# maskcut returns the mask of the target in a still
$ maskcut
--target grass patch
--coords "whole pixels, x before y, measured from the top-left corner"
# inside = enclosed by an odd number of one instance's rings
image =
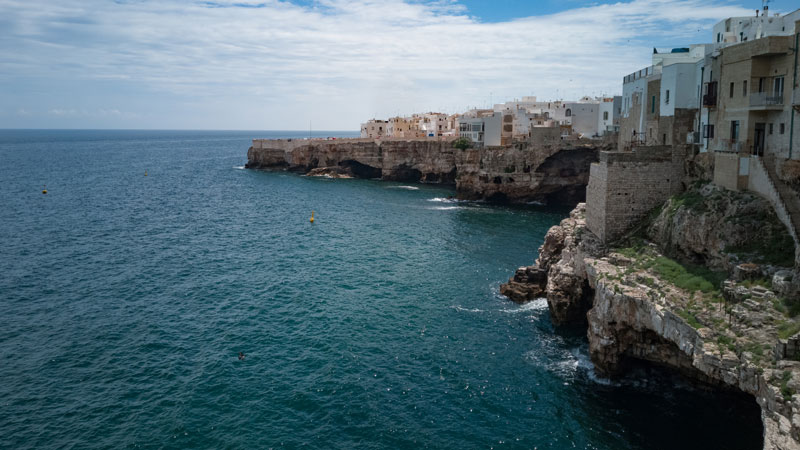
[[[705,198],[696,190],[690,190],[675,196],[670,199],[668,209],[667,211],[670,219],[672,219],[680,207],[685,207],[688,209],[698,213],[706,212]]]
[[[720,335],[717,339],[717,342],[720,347],[724,347],[726,348],[732,352],[736,352],[736,348],[735,346],[734,339],[724,335]]]
[[[789,317],[795,317],[800,315],[800,299],[794,298],[796,299],[790,299],[784,298],[779,301],[785,307],[786,313]]]
[[[702,328],[703,324],[698,320],[696,316],[688,311],[684,310],[677,310],[677,314],[682,318],[691,326],[696,329]]]
[[[742,257],[754,256],[757,261],[773,265],[784,267],[793,267],[794,263],[794,253],[795,245],[793,240],[789,234],[783,230],[785,232],[773,232],[767,237],[761,236],[746,243],[739,245],[726,247],[724,252],[736,254],[736,255]]]
[[[786,370],[782,373],[781,380],[781,392],[785,401],[789,401],[795,393],[795,389],[788,387],[788,382],[791,378],[791,371]]]
[[[680,288],[690,292],[700,291],[704,293],[708,293],[719,291],[719,287],[721,283],[727,276],[723,273],[715,272],[703,266],[691,265],[683,265],[673,260],[663,256],[659,256],[652,261],[651,268],[663,279]]]
[[[746,344],[743,349],[744,351],[749,352],[756,356],[757,357],[762,357],[764,354],[764,350],[762,346],[760,344],[751,342],[751,343]]]
[[[786,321],[778,325],[778,335],[780,339],[786,339],[792,336],[798,332],[800,332],[800,322],[794,321]]]

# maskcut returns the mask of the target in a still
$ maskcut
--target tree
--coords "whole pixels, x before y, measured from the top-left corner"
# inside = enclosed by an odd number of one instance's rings
[[[472,142],[469,138],[465,137],[460,137],[453,142],[453,147],[461,150],[465,150],[472,147]]]

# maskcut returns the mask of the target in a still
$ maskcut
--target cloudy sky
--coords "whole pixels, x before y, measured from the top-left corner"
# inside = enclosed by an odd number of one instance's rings
[[[620,93],[622,76],[648,64],[653,47],[666,48],[710,41],[712,23],[729,16],[754,14],[761,1],[683,0],[636,0],[620,2],[561,0],[352,0],[206,0],[0,0],[0,128],[119,128],[295,130],[356,130],[363,119],[432,110],[454,112],[528,95],[549,99]],[[771,2],[772,11],[791,11],[794,1],[782,0]]]

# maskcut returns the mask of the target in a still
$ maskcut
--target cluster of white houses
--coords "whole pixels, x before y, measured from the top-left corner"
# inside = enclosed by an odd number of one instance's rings
[[[721,21],[713,27],[713,42],[663,51],[654,50],[651,65],[623,77],[623,96],[596,98],[585,97],[577,101],[537,101],[535,96],[495,105],[492,109],[474,109],[461,114],[428,113],[382,120],[371,120],[361,125],[361,136],[365,138],[429,138],[459,136],[471,139],[476,146],[499,146],[533,136],[536,128],[558,128],[562,137],[572,136],[591,138],[617,133],[619,150],[629,150],[639,146],[692,144],[700,152],[714,152],[721,184],[735,189],[747,180],[749,157],[769,155],[785,159],[800,159],[796,115],[800,111],[798,83],[798,39],[800,10],[784,15],[772,14],[766,6],[749,17],[732,17]],[[737,173],[724,174],[724,167]]]
[[[641,146],[690,144],[699,152],[713,152],[715,165],[714,180],[719,184],[732,189],[743,189],[747,187],[752,157],[779,160],[798,159],[797,113],[800,108],[800,91],[798,87],[798,33],[800,29],[800,9],[785,15],[771,14],[766,6],[749,17],[732,17],[721,21],[713,27],[713,43],[693,45],[664,52],[654,51],[651,65],[624,77],[622,105],[618,146],[621,151]]]
[[[513,140],[529,138],[537,128],[557,128],[562,136],[600,137],[618,131],[622,97],[591,98],[585,97],[578,101],[537,101],[536,97],[524,97],[520,100],[494,105],[493,109],[473,109],[461,114],[450,115],[438,113],[415,114],[409,117],[395,117],[388,120],[371,120],[361,125],[361,137],[377,139],[382,138],[432,138],[454,136],[469,138],[476,146],[497,146],[510,144]]]

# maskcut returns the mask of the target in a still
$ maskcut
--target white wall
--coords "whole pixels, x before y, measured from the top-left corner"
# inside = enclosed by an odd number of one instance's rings
[[[663,68],[661,81],[660,104],[660,116],[674,116],[675,107],[685,109],[698,107],[698,100],[696,88],[695,73],[696,67],[696,63],[676,63]],[[667,98],[667,91],[669,91],[669,98]]]

